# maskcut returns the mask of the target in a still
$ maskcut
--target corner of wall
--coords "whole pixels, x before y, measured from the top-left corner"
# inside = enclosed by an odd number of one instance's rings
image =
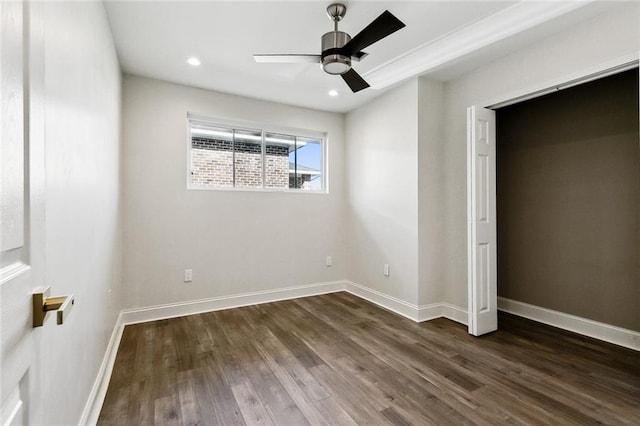
[[[418,81],[418,198],[419,220],[418,226],[419,292],[419,305],[425,305],[442,302],[445,290],[443,286],[443,249],[446,245],[445,235],[442,231],[442,224],[445,213],[443,206],[443,186],[444,172],[443,168],[444,136],[444,83],[421,77]]]
[[[371,289],[414,305],[418,304],[418,265],[417,254],[418,238],[418,168],[417,163],[418,141],[418,82],[416,78],[390,90],[379,97],[347,114],[345,123],[345,183],[347,187],[347,242],[349,265],[346,272],[347,278]],[[383,276],[383,264],[390,264],[390,276]]]

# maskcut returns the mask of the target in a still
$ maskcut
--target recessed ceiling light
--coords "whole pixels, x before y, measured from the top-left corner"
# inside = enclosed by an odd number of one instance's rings
[[[187,63],[190,65],[194,66],[198,66],[202,63],[201,62],[198,58],[194,57],[191,57],[187,59]]]
[[[338,96],[338,92],[335,90],[331,90],[328,92],[329,96],[336,97],[334,96]]]

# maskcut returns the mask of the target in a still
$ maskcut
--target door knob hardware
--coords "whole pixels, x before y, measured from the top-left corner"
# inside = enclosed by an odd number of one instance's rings
[[[60,296],[56,297],[50,297],[50,287],[46,287],[44,290],[33,293],[33,327],[39,327],[43,325],[47,317],[49,311],[57,311],[57,324],[60,325],[64,323],[64,319],[68,316],[75,302],[75,299],[73,295]]]

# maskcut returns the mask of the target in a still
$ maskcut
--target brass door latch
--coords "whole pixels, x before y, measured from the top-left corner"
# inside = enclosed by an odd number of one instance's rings
[[[74,296],[72,295],[54,297],[50,297],[50,287],[46,287],[43,291],[33,293],[33,327],[39,327],[43,325],[49,311],[57,311],[57,324],[60,325],[64,323],[64,319],[68,316],[75,302]]]

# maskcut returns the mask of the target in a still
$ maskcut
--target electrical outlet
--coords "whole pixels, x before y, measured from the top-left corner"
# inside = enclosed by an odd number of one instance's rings
[[[384,276],[390,276],[390,268],[389,264],[384,264],[384,268],[383,272]]]
[[[192,269],[185,269],[184,272],[184,282],[192,282],[193,278],[193,273]]]
[[[332,266],[332,256],[326,256],[326,266],[328,267]]]

